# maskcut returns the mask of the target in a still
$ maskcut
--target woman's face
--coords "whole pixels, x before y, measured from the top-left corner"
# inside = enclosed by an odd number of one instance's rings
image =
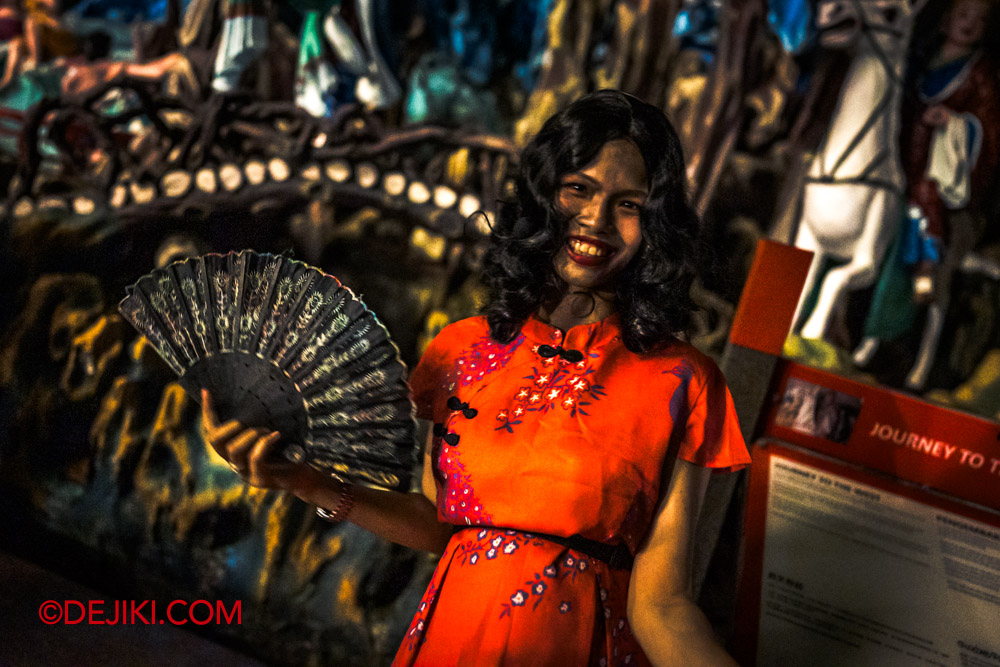
[[[553,260],[557,275],[572,288],[613,290],[618,276],[639,250],[642,240],[640,213],[648,194],[648,184],[644,160],[635,143],[627,139],[618,139],[606,143],[592,162],[579,170],[563,175],[558,186],[555,201],[558,212],[568,220],[563,244]]]

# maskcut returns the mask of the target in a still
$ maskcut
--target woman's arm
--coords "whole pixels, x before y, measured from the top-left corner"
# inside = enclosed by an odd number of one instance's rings
[[[694,531],[711,470],[677,458],[669,484],[647,540],[636,555],[631,578],[628,601],[628,616],[633,632],[653,664],[662,666],[737,665],[718,642],[707,619],[693,601],[691,591],[691,567]]]
[[[276,450],[280,434],[249,428],[234,420],[220,424],[209,395],[203,391],[202,414],[206,440],[247,483],[257,487],[288,491],[308,503],[332,510],[338,506],[345,484],[304,464],[291,463],[283,459]],[[433,436],[429,433],[424,455],[423,493],[400,493],[354,486],[354,503],[345,519],[389,540],[413,548],[439,553],[444,551],[452,531],[452,526],[438,522],[435,501],[435,489],[430,458],[430,441]]]

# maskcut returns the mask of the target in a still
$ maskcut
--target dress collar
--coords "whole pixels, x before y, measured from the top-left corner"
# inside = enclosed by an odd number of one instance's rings
[[[602,347],[616,340],[620,340],[620,318],[616,312],[597,322],[571,327],[568,331],[564,331],[540,320],[536,314],[532,314],[525,322],[522,328],[522,333],[530,340],[538,344],[550,345],[554,347],[560,346],[566,349],[589,349],[597,347]]]

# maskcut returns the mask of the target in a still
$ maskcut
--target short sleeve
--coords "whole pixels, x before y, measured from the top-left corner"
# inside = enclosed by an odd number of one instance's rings
[[[719,472],[730,472],[743,468],[752,462],[740,429],[732,397],[721,372],[714,363],[709,360],[703,370],[702,383],[692,382],[689,388],[692,394],[684,438],[678,451],[678,457],[694,464],[715,469]]]
[[[449,361],[449,352],[452,348],[452,333],[447,326],[433,339],[424,352],[409,378],[411,395],[416,407],[417,418],[435,421],[435,408],[443,401],[439,398],[444,393],[447,376],[451,365]]]

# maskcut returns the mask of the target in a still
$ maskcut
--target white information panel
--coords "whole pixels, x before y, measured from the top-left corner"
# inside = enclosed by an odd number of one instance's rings
[[[923,503],[775,455],[771,457],[764,546],[757,666],[766,667],[809,665],[851,666],[934,665],[961,667],[1000,667],[1000,529]]]

